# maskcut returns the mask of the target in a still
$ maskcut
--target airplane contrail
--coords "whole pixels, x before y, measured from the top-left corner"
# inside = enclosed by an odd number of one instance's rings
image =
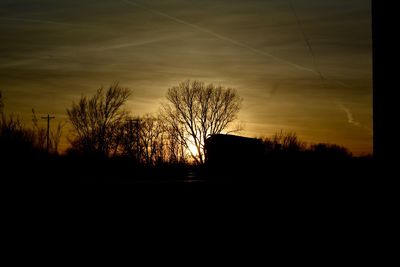
[[[162,38],[157,38],[159,39],[155,39],[142,41],[133,42],[125,43],[118,44],[106,46],[96,48],[90,50],[98,51],[102,51],[118,49],[130,47],[139,46],[155,43],[160,41],[164,39]]]
[[[22,18],[3,17],[0,18],[2,20],[14,21],[29,22],[31,22],[45,24],[58,25],[67,26],[82,27],[83,25],[68,23],[60,22],[45,20],[38,19]]]
[[[211,35],[217,38],[247,49],[259,55],[265,56],[273,59],[279,62],[289,65],[298,69],[310,72],[320,77],[323,82],[328,80],[337,84],[341,85],[342,87],[349,88],[350,86],[338,80],[328,78],[323,75],[321,71],[320,72],[316,66],[315,52],[314,53],[308,38],[305,33],[297,14],[294,9],[292,3],[290,2],[292,8],[295,13],[296,18],[302,31],[308,46],[313,57],[314,67],[316,69],[309,68],[292,62],[273,55],[269,53],[259,49],[250,46],[246,44],[227,37],[214,32],[207,29],[172,16],[154,9],[149,8],[145,6],[134,1],[128,0],[123,0],[121,1],[129,5],[133,5],[148,11],[152,13],[169,19],[176,22],[187,26],[193,28],[197,30]]]
[[[357,127],[361,127],[363,129],[367,131],[370,136],[373,136],[373,129],[370,127],[366,125],[362,125],[360,122],[356,121],[355,120],[353,114],[350,109],[345,106],[342,102],[337,101],[336,103],[339,107],[340,109],[346,113],[348,123],[353,125]]]
[[[322,73],[319,69],[317,63],[315,54],[310,42],[310,41],[305,31],[302,23],[291,0],[288,0],[289,4],[294,15],[298,26],[305,42],[309,50],[311,56],[313,60],[313,64],[314,68],[319,76],[323,82],[325,79],[324,75]]]
[[[143,5],[133,1],[127,0],[121,0],[125,3],[129,5],[133,5],[148,11],[154,14],[167,18],[176,22],[182,24],[213,36],[219,39],[236,45],[247,49],[259,55],[260,55],[272,58],[277,61],[290,65],[298,69],[311,72],[317,75],[320,75],[316,70],[303,66],[281,58],[259,49],[255,48],[243,43],[230,38],[219,34],[199,26],[177,18],[169,15],[165,13],[149,8]]]
[[[357,121],[354,120],[354,117],[350,109],[344,106],[343,103],[337,102],[339,103],[337,103],[340,109],[346,113],[347,117],[347,119],[348,123],[358,127],[362,126],[361,125],[361,123]]]
[[[333,82],[342,86],[342,87],[349,88],[350,86],[343,82],[335,79],[328,79],[323,74],[319,68],[317,62],[315,53],[310,41],[310,40],[304,29],[303,23],[302,22],[293,4],[292,0],[288,0],[288,2],[292,11],[294,15],[299,29],[308,48],[313,61],[313,66],[315,70],[315,72],[320,78],[324,87],[326,87],[326,85],[325,81],[329,80],[329,81]]]

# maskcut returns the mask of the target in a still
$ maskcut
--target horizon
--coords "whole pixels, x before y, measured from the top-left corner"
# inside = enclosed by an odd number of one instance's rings
[[[244,130],[240,135],[251,137],[269,136],[281,130],[296,132],[300,139],[309,143],[333,143],[345,146],[356,155],[372,153],[372,46],[370,1],[356,0],[298,1],[201,1],[128,1],[55,1],[45,0],[39,5],[38,1],[26,0],[20,1],[0,0],[0,28],[3,33],[0,38],[0,88],[5,98],[5,111],[21,114],[27,125],[30,121],[32,107],[39,117],[48,114],[56,116],[53,125],[67,117],[65,110],[82,95],[92,95],[101,86],[107,87],[115,81],[132,90],[132,95],[127,104],[127,109],[134,115],[140,116],[157,111],[169,88],[187,80],[197,80],[236,89],[244,102],[237,121],[244,124]],[[64,132],[63,146],[67,145]]]

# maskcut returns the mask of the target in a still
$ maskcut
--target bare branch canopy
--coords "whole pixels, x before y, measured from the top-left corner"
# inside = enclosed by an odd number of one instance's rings
[[[211,135],[221,133],[229,127],[231,123],[235,121],[241,106],[242,101],[235,89],[221,87],[212,84],[206,85],[202,82],[198,81],[185,81],[176,86],[168,89],[167,96],[168,103],[164,104],[162,109],[164,118],[172,125],[187,149],[194,146],[197,152],[195,155],[191,150],[192,156],[197,163],[204,164],[204,148],[205,140]]]
[[[113,83],[105,92],[104,88],[100,88],[92,97],[88,98],[85,96],[81,97],[78,103],[74,103],[70,109],[67,109],[68,118],[74,129],[76,136],[72,143],[82,151],[98,153],[109,156],[112,151],[116,151],[116,146],[118,146],[118,137],[119,129],[126,119],[127,113],[122,108],[130,95],[130,90],[120,87],[118,83]]]

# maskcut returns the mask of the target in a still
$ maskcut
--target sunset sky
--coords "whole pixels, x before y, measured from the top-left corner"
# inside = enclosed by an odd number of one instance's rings
[[[189,79],[235,88],[243,99],[243,106],[238,119],[244,126],[242,135],[252,137],[268,136],[281,130],[295,131],[303,141],[335,143],[346,146],[355,154],[372,153],[372,49],[370,0],[222,0],[137,0],[0,0],[0,89],[5,97],[6,111],[22,114],[28,125],[32,107],[40,116],[49,113],[57,117],[55,122],[66,120],[66,109],[82,95],[91,95],[101,86],[107,86],[116,81],[133,91],[127,106],[134,116],[157,112],[168,88]]]

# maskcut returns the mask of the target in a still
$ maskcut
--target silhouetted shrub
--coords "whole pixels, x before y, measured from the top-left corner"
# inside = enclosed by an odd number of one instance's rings
[[[271,159],[293,159],[301,157],[301,155],[307,148],[306,143],[299,140],[296,133],[290,132],[285,132],[281,131],[275,134],[271,137],[261,138],[262,142],[264,146],[264,157]]]
[[[334,144],[330,144],[321,143],[312,145],[311,146],[309,150],[311,154],[313,159],[328,160],[347,159],[351,159],[352,155],[348,150],[347,148]]]
[[[4,110],[4,104],[0,91],[0,152],[3,158],[16,158],[14,157],[23,158],[31,157],[34,155],[42,155],[46,153],[46,130],[38,125],[38,121],[35,114],[34,110],[32,110],[32,117],[33,127],[31,128],[26,127],[19,116],[15,114],[7,114]],[[56,148],[58,144],[61,134],[61,125],[60,123],[57,132],[51,132],[52,136],[50,136],[50,152],[57,152]]]
[[[2,112],[0,122],[0,150],[1,156],[5,159],[20,158],[20,159],[33,156],[37,154],[42,154],[46,151],[42,148],[44,147],[39,146],[37,141],[38,139],[37,133],[34,130],[25,128],[21,120],[18,116],[12,115],[8,116]]]

